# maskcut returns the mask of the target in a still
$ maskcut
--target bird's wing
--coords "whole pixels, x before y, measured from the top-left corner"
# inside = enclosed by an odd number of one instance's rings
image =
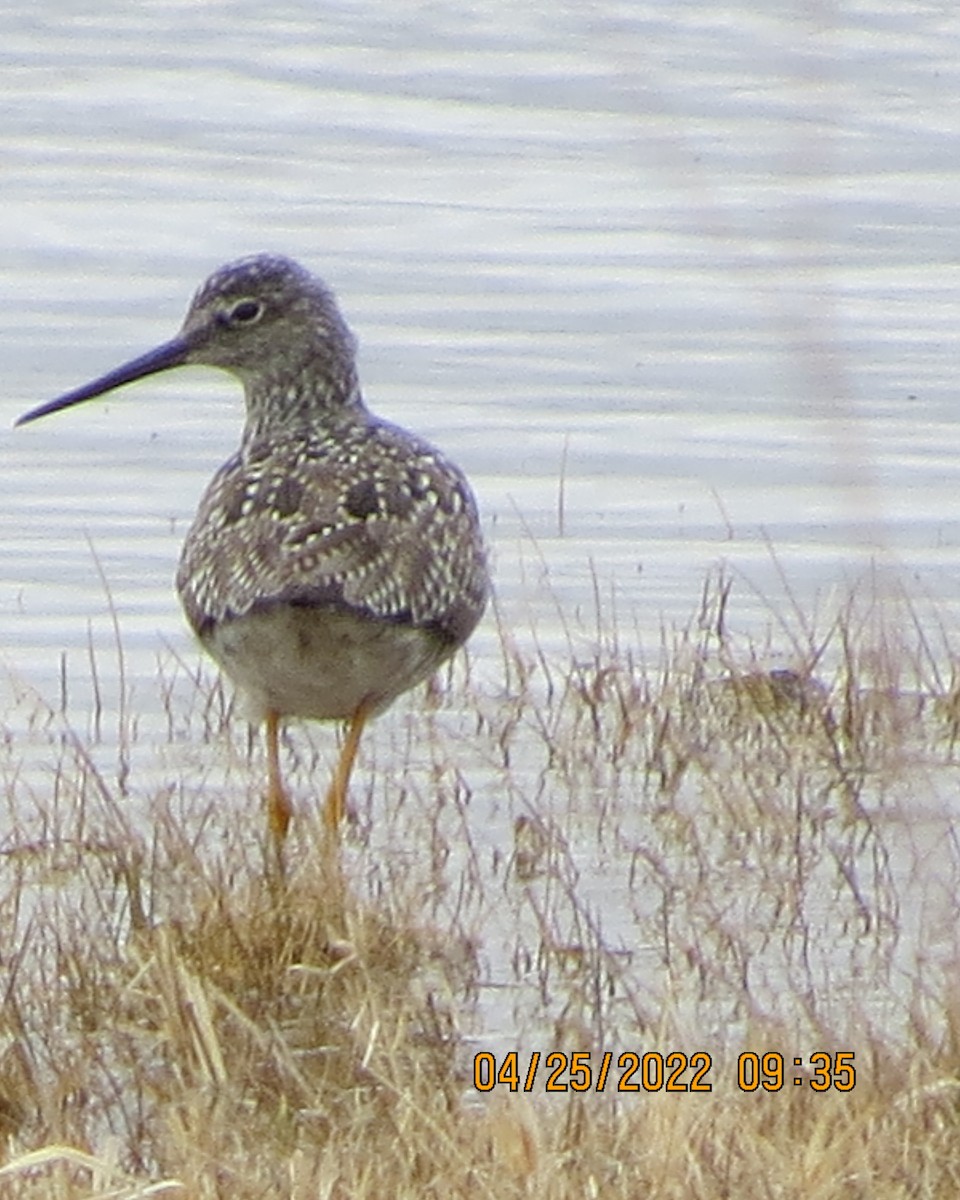
[[[463,474],[432,447],[382,422],[358,427],[351,437],[300,439],[286,448],[281,442],[258,454],[257,446],[228,460],[210,483],[185,544],[176,582],[190,623],[200,635],[219,622],[281,604],[341,609],[374,618],[436,628],[459,644],[478,621],[486,600],[487,576],[475,502]]]

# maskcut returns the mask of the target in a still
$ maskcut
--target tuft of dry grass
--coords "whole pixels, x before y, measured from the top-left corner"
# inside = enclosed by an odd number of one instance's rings
[[[284,881],[268,871],[255,795],[260,750],[234,722],[219,684],[189,666],[164,664],[160,722],[139,725],[127,700],[111,739],[105,710],[76,732],[68,703],[49,705],[19,687],[0,748],[7,831],[0,849],[0,1141],[0,1195],[19,1198],[138,1197],[602,1197],[951,1197],[960,1193],[960,1015],[955,988],[958,863],[948,800],[954,793],[958,693],[947,647],[935,645],[913,607],[862,591],[845,598],[819,629],[797,617],[757,646],[730,633],[734,582],[712,579],[688,628],[665,631],[652,654],[598,617],[593,630],[568,629],[566,654],[501,627],[502,671],[489,680],[467,661],[448,687],[378,726],[354,785],[354,819],[339,861],[327,854],[310,794],[323,794],[324,735],[295,730],[285,747],[301,806]],[[618,1091],[620,1053],[693,1055],[710,1054],[709,1092],[653,1087]],[[589,1054],[592,1090],[567,1089],[547,1092],[545,1067],[523,1088],[533,1054]],[[854,1052],[857,1075],[853,1090],[813,1091],[813,1053]],[[740,1054],[783,1054],[782,1087],[738,1087]],[[500,1066],[516,1051],[520,1081],[478,1090],[473,1062],[484,1053]],[[602,1092],[594,1084],[606,1051],[615,1065]]]

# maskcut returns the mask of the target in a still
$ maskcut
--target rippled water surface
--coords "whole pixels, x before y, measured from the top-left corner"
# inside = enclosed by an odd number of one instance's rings
[[[959,430],[955,400],[960,302],[956,249],[960,20],[951,5],[867,2],[838,11],[818,4],[509,4],[385,6],[355,4],[55,6],[44,16],[9,10],[0,16],[0,196],[0,329],[6,420],[172,335],[196,284],[224,259],[264,248],[294,255],[329,280],[362,344],[361,375],[371,408],[434,439],[469,471],[485,513],[504,624],[536,633],[547,649],[589,637],[597,598],[637,651],[657,648],[663,628],[692,619],[707,573],[723,563],[735,581],[726,617],[734,630],[761,644],[782,615],[796,627],[865,572],[931,600],[934,626],[956,621]],[[195,657],[170,584],[182,537],[205,482],[238,440],[242,400],[233,381],[190,369],[0,436],[0,614],[13,724],[24,684],[58,707],[66,674],[73,722],[86,723],[92,642],[108,710],[117,692],[110,604],[120,624],[127,676],[147,737],[164,704],[157,687],[157,655]],[[503,671],[492,619],[475,640],[476,676],[495,693]],[[790,639],[772,638],[771,665],[790,661]]]

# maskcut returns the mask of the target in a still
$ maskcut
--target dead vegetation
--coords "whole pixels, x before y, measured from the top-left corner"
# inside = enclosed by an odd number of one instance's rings
[[[126,706],[92,720],[19,689],[11,700],[0,765],[6,809],[0,865],[0,1126],[3,1197],[522,1197],[954,1197],[960,1189],[960,1010],[955,999],[959,858],[951,823],[959,704],[947,644],[932,645],[911,605],[855,593],[819,627],[779,627],[760,648],[730,634],[731,581],[711,579],[692,622],[643,652],[617,629],[569,630],[565,657],[502,632],[502,663],[489,677],[461,662],[452,686],[380,723],[354,783],[354,819],[337,869],[325,853],[311,796],[322,794],[330,731],[293,731],[286,748],[301,805],[284,882],[267,871],[256,796],[260,756],[214,680],[167,660],[160,675],[163,711],[150,727]],[[709,1092],[652,1087],[617,1091],[619,1054],[710,1054]],[[592,1088],[557,1091],[547,1092],[545,1069],[523,1090],[533,1053],[589,1053]],[[786,1065],[779,1090],[738,1087],[738,1054],[779,1051]],[[853,1090],[812,1090],[815,1051],[855,1053]],[[515,1049],[520,1079],[478,1091],[473,1059],[484,1052],[500,1067]],[[615,1064],[601,1093],[596,1074],[607,1050]]]

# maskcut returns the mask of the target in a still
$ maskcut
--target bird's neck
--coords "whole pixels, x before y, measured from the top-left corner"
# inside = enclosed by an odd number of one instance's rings
[[[350,363],[337,373],[328,369],[320,374],[314,369],[280,379],[262,379],[248,380],[245,385],[247,417],[243,435],[243,447],[275,440],[279,435],[314,430],[319,426],[335,427],[350,425],[366,420],[368,415],[360,391],[355,368]]]

